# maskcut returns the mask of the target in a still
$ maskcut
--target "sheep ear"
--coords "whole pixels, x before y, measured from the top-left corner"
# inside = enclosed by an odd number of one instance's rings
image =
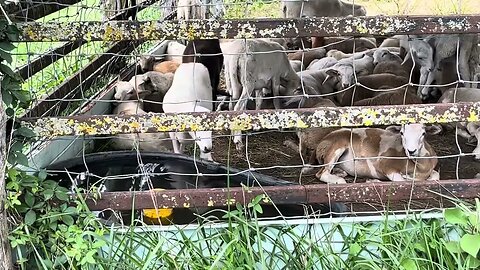
[[[435,135],[441,133],[443,129],[442,128],[440,125],[430,125],[425,127],[426,132],[431,135]]]
[[[403,65],[408,61],[408,60],[412,58],[412,55],[410,55],[414,52],[407,51],[407,53],[402,63],[400,64]]]
[[[385,57],[388,53],[389,52],[385,51],[382,53],[382,57]]]
[[[386,130],[394,133],[399,133],[401,130],[401,126],[395,125],[394,126],[390,126],[386,128]]]

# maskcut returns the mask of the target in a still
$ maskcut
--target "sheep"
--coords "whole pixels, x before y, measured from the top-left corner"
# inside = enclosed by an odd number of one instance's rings
[[[373,97],[364,99],[354,102],[353,106],[369,106],[392,105],[416,104],[422,104],[422,100],[415,94],[405,88],[404,89],[400,89],[379,94]]]
[[[441,97],[438,102],[441,103],[468,102],[476,102],[480,101],[480,91],[476,88],[472,88],[461,87],[457,88],[452,88],[445,91]],[[477,145],[473,152],[475,160],[480,160],[480,122],[476,121],[467,123],[465,122],[457,123],[457,131],[459,135],[469,140],[469,141],[477,139]]]
[[[384,40],[379,47],[379,48],[386,47],[400,47],[400,38],[402,38],[401,35],[395,35],[391,37]]]
[[[441,71],[441,62],[453,56],[456,64],[457,54],[457,42],[459,43],[458,66],[460,78],[461,79],[469,81],[472,77],[470,72],[469,62],[472,57],[479,57],[474,55],[473,56],[474,48],[478,42],[478,36],[474,34],[463,35],[455,34],[449,35],[435,35],[429,36],[424,39],[416,39],[409,42],[409,50],[404,60],[404,63],[411,58],[420,65],[420,79],[419,84],[423,85],[418,88],[417,94],[425,100],[429,94],[429,86],[439,74],[439,68]]]
[[[322,48],[312,50],[302,51],[301,50],[293,53],[289,53],[287,56],[289,60],[298,60],[302,61],[304,66],[308,66],[313,60],[318,59],[325,57],[326,51],[326,50]]]
[[[178,0],[177,7],[177,20],[182,20],[182,19],[186,20],[195,19],[206,19],[206,9],[204,5],[201,0]]]
[[[307,151],[315,151],[320,141],[327,135],[331,132],[340,129],[338,128],[314,128],[310,129],[302,130],[296,133],[299,140],[298,145],[291,140],[285,140],[284,145],[290,148],[299,153],[303,156],[307,156]],[[316,108],[325,107],[336,107],[336,105],[329,99],[318,98],[316,103],[312,106],[304,106],[307,107],[312,107]],[[316,155],[312,152],[313,156]]]
[[[327,56],[328,57],[336,58],[334,59],[339,60],[352,57],[358,57],[363,54],[356,54],[356,55],[349,53],[345,53],[341,51],[334,49],[327,51],[326,57]]]
[[[134,76],[128,81],[134,86],[137,91],[146,92],[151,92],[149,93],[157,92],[164,96],[165,94],[171,86],[173,81],[174,75],[173,73],[161,73],[153,71],[150,71],[143,74]]]
[[[172,61],[156,61],[156,60],[155,56],[151,55],[141,55],[140,58],[139,64],[142,71],[143,72],[154,71],[162,73],[174,73],[180,64],[176,62]]]
[[[435,169],[438,162],[435,151],[425,139],[425,133],[437,134],[442,130],[437,126],[426,126],[422,124],[408,124],[400,126],[391,126],[386,129],[374,128],[361,128],[351,129],[343,128],[332,132],[325,136],[316,149],[316,157],[315,162],[308,165],[324,164],[315,175],[321,181],[335,184],[346,183],[345,179],[331,173],[334,167],[340,168],[349,175],[364,178],[372,178],[382,180],[398,181],[413,180],[417,181],[428,180],[439,180],[439,174]],[[312,169],[308,166],[301,169],[303,173],[309,173]],[[383,158],[375,158],[380,156]],[[401,159],[398,157],[406,157]]]
[[[338,63],[338,60],[332,57],[324,57],[324,58],[317,60],[312,61],[312,62],[307,68],[307,70],[317,70],[329,68],[333,66],[337,63]]]
[[[369,38],[363,37],[359,38],[337,37],[328,37],[322,38],[316,37],[312,37],[312,48],[323,47],[328,51],[333,49],[341,51],[345,53],[360,52],[372,49],[377,47],[376,45],[375,38]]]
[[[406,69],[406,67],[402,65],[402,61],[401,57],[391,52],[387,49],[382,48],[375,51],[373,58],[374,58],[373,62],[375,66],[373,73],[374,74],[388,73],[407,78],[409,78],[410,74]]]
[[[190,63],[194,62],[203,64],[208,69],[211,82],[212,92],[212,100],[214,103],[214,108],[216,107],[217,93],[220,93],[218,88],[220,81],[220,74],[223,66],[224,58],[220,44],[219,39],[199,39],[197,40],[189,41],[183,53],[183,63]]]
[[[163,101],[163,109],[165,113],[205,112],[211,112],[213,108],[212,101],[212,88],[208,70],[202,63],[184,63],[179,66],[174,76],[172,85],[165,95]],[[209,160],[213,160],[211,155],[212,145],[211,131],[191,131],[187,132],[200,148],[200,158],[204,158]],[[169,134],[172,141],[173,149],[175,153],[183,153],[186,140],[186,132],[170,132]]]
[[[167,134],[163,132],[156,133],[149,133],[127,134],[118,134],[114,136],[111,140],[111,145],[114,150],[129,150],[136,149],[140,151],[161,152],[172,152],[171,144]],[[142,104],[137,101],[130,101],[128,102],[122,102],[114,109],[113,113],[119,115],[132,115],[136,114],[139,115],[143,115],[147,113],[142,109]]]
[[[366,10],[363,6],[349,3],[338,0],[328,0],[306,1],[286,1],[282,1],[281,7],[284,18],[316,17],[342,17],[350,15],[359,16],[366,16]]]
[[[359,59],[348,58],[337,61],[339,62],[330,68],[339,71],[342,76],[342,84],[344,89],[351,85],[354,81],[356,76],[361,76],[371,74],[373,67],[373,58],[369,55],[363,53],[363,57]]]
[[[262,40],[236,40],[231,42],[229,46],[224,47],[225,59],[225,78],[227,90],[232,96],[233,101],[238,101],[233,108],[236,111],[246,110],[247,98],[252,95],[255,90],[259,90],[264,88],[271,89],[274,97],[280,96],[280,86],[282,82],[287,92],[291,92],[300,85],[300,79],[291,66],[282,46],[275,42],[270,42]],[[234,141],[239,151],[243,146],[240,136],[235,136]],[[273,102],[276,109],[281,109],[280,99],[275,98]],[[230,103],[230,111],[234,104]],[[268,53],[256,53],[254,52],[270,52]],[[234,134],[239,134],[235,130]]]
[[[303,70],[304,70],[304,66],[302,62],[303,61],[297,60],[289,60],[290,64],[295,72],[299,72]]]
[[[186,46],[175,41],[170,41],[167,46],[167,51],[166,49],[167,56],[166,54],[165,60],[172,61],[176,62],[176,63],[180,64],[182,63],[183,53],[185,50]]]
[[[137,5],[135,0],[102,0],[100,1],[100,5],[104,11],[104,12],[102,20],[105,21],[109,20],[112,17],[117,13],[123,11],[121,10],[128,8],[129,6],[133,6]]]
[[[385,73],[383,74],[375,74],[363,76],[359,76],[357,79],[360,85],[356,85],[348,90],[341,93],[337,94],[337,99],[341,106],[349,106],[354,103],[360,100],[373,97],[381,92],[378,91],[373,91],[369,89],[390,89],[405,86],[408,84],[408,79],[404,77],[398,76],[391,74]]]

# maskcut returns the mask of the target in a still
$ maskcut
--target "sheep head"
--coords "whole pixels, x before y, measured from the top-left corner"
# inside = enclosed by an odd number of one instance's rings
[[[400,133],[402,139],[402,143],[405,153],[407,157],[418,157],[422,155],[422,152],[425,146],[425,137],[426,133],[432,134],[437,134],[441,132],[442,128],[436,125],[427,126],[423,124],[407,124],[400,126],[391,126],[386,129],[391,132],[396,133]]]

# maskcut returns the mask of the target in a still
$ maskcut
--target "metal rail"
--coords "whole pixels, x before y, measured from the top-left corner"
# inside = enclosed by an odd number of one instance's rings
[[[466,121],[471,122],[479,121],[480,109],[480,102],[448,103],[413,105],[366,106],[358,107],[330,107],[301,109],[269,110],[227,111],[204,113],[151,113],[144,115],[80,115],[68,117],[33,118],[23,118],[22,125],[32,128],[37,135],[49,138],[73,135],[99,135],[137,133],[152,133],[159,132],[182,131],[219,130],[235,130],[239,131],[273,129],[298,129],[322,127],[347,127],[385,125],[412,123],[449,123]]]
[[[10,3],[5,6],[6,12],[10,17],[10,19],[18,21],[32,20],[36,20],[58,11],[76,3],[80,2],[80,0],[52,0],[40,1],[43,3],[39,3],[39,0],[36,0],[35,3],[30,4],[28,1],[21,1],[18,5],[14,3]]]
[[[381,36],[397,34],[457,34],[480,33],[480,15],[472,15],[470,16],[373,16],[357,17],[327,17],[292,19],[250,19],[228,20],[203,20],[177,21],[112,21],[104,23],[91,21],[75,22],[51,22],[43,23],[31,22],[17,24],[23,33],[18,37],[22,41],[67,41],[78,40],[96,41],[104,40],[109,41],[134,40],[185,39],[205,39],[228,38],[238,39],[245,38],[287,38],[316,36],[320,37],[327,36]],[[71,29],[71,31],[63,31],[63,29]]]
[[[480,179],[454,180],[411,182],[410,181],[394,182],[343,184],[328,184],[275,186],[243,188],[239,187],[233,188],[192,189],[153,191],[121,192],[113,192],[103,193],[100,199],[88,199],[87,204],[91,210],[101,210],[107,208],[118,210],[143,209],[159,207],[160,208],[218,207],[248,202],[259,195],[266,194],[269,199],[261,200],[262,204],[318,204],[338,202],[353,202],[357,203],[382,202],[398,202],[404,200],[446,200],[446,196],[461,199],[471,199],[480,197]]]

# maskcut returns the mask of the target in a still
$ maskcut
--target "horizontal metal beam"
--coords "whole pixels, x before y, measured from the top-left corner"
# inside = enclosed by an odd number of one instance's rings
[[[364,36],[371,35],[380,36],[398,34],[456,33],[460,34],[480,32],[480,15],[464,16],[457,15],[453,16],[387,16],[349,17],[327,17],[292,19],[255,19],[221,20],[161,21],[112,21],[104,23],[96,21],[70,22],[22,23],[18,25],[22,32],[19,40],[26,41],[69,41],[81,39],[88,40],[107,40],[111,41],[128,40],[193,39],[238,38],[272,38],[316,36]]]
[[[80,2],[80,0],[55,0],[57,1],[49,0],[44,1],[40,0],[36,0],[31,4],[27,1],[23,0],[18,3],[20,4],[10,3],[6,5],[6,12],[10,17],[10,19],[20,21],[25,21],[25,19],[32,20],[36,20],[58,11],[69,6]]]
[[[67,117],[33,118],[22,118],[22,125],[32,128],[38,136],[50,138],[61,136],[80,135],[101,135],[133,133],[148,133],[176,131],[225,130],[235,130],[240,131],[274,129],[298,129],[322,127],[346,127],[416,123],[446,123],[466,121],[470,122],[479,121],[480,109],[480,102],[470,102],[466,103],[452,103],[409,105],[397,105],[365,107],[332,107],[299,109],[244,111],[228,111],[205,113],[151,113],[143,115],[82,115]]]
[[[155,204],[159,208],[182,208],[211,206],[218,207],[240,203],[249,202],[258,195],[267,194],[269,199],[262,200],[261,204],[308,204],[340,202],[365,203],[410,200],[443,200],[445,196],[462,199],[471,199],[480,197],[480,179],[468,179],[470,180],[413,181],[345,184],[326,185],[328,184],[276,186],[252,187],[247,189],[240,187],[235,188],[191,189],[168,190],[160,191],[116,192],[102,193],[101,198],[93,200],[86,200],[90,210],[101,210],[107,208],[121,210],[155,208]]]

